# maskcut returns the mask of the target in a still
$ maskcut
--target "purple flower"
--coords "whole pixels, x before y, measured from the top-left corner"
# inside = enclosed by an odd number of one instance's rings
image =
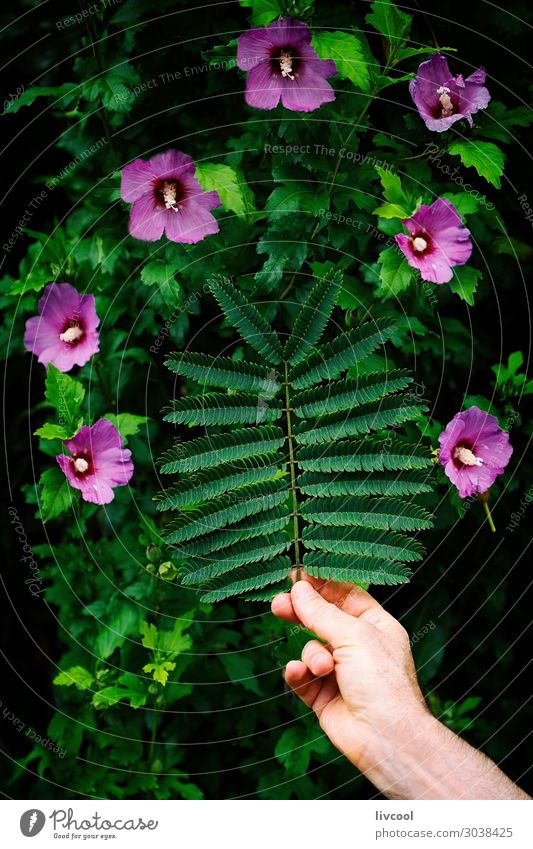
[[[96,329],[100,321],[95,310],[95,297],[91,294],[80,295],[76,289],[68,283],[51,283],[45,287],[43,294],[39,301],[39,315],[27,320],[24,337],[24,347],[38,356],[39,362],[46,366],[52,362],[61,372],[67,372],[75,365],[83,366],[99,348],[99,337]]]
[[[503,473],[513,451],[508,434],[500,428],[496,417],[481,410],[473,405],[468,411],[457,413],[439,437],[440,448],[439,461],[448,477],[457,488],[461,498],[465,498],[477,493],[481,494],[486,492],[494,482],[497,476]]]
[[[210,210],[221,205],[217,191],[204,192],[195,176],[195,166],[193,160],[186,154],[174,150],[170,150],[145,161],[139,158],[122,169],[121,194],[123,200],[132,204],[128,231],[133,237],[147,241],[157,241],[165,233],[170,241],[193,244],[220,230],[218,224]]]
[[[114,498],[113,488],[127,484],[134,471],[130,449],[124,449],[121,435],[110,421],[103,417],[92,426],[83,426],[78,434],[64,443],[71,455],[70,457],[64,454],[59,455],[55,458],[72,487],[80,490],[85,501],[100,504],[110,503]]]
[[[409,88],[413,100],[428,129],[442,133],[457,121],[466,118],[469,124],[473,126],[472,114],[486,108],[491,98],[487,89],[484,85],[486,73],[482,66],[465,79],[460,74],[452,78],[450,73],[447,60],[443,55],[434,55],[419,66],[416,78],[410,81]]]
[[[286,18],[274,22],[264,28],[254,28],[238,38],[237,62],[241,70],[248,71],[245,99],[250,106],[268,110],[275,108],[280,100],[287,109],[300,112],[310,112],[319,108],[321,104],[335,100],[334,90],[326,80],[337,72],[334,60],[320,60],[311,44],[311,31],[302,21]]]
[[[457,208],[446,198],[438,198],[432,205],[422,205],[412,217],[402,222],[411,235],[399,234],[395,236],[395,240],[411,266],[420,271],[422,279],[440,284],[450,281],[453,275],[451,267],[466,263],[471,256],[472,248],[469,230],[463,226]]]

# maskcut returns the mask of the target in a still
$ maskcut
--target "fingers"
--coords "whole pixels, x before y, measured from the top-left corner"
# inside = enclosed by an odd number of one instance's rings
[[[330,652],[323,644],[316,640],[311,640],[305,646],[302,653],[302,661],[314,676],[321,677],[328,675],[334,670],[334,663],[333,658]]]
[[[290,661],[287,665],[285,672],[285,680],[288,685],[303,702],[319,716],[324,708],[339,693],[334,673],[331,673],[324,678],[316,678],[302,661]]]
[[[314,676],[302,661],[290,661],[287,665],[285,671],[285,679],[287,684],[311,710],[322,685],[322,681]]]
[[[339,647],[354,640],[354,633],[357,629],[357,620],[323,598],[314,588],[310,582],[301,579],[293,585],[290,595],[294,612],[302,624],[313,631],[319,637],[330,643],[334,648]]]
[[[271,609],[273,614],[287,622],[295,624],[301,624],[293,608],[291,597],[289,593],[281,593],[272,600]]]
[[[354,584],[330,581],[326,581],[322,579],[316,579],[302,572],[301,579],[310,583],[325,600],[335,605],[345,612],[354,617],[358,617],[372,609],[379,610],[383,610],[380,604],[367,592],[362,588]]]

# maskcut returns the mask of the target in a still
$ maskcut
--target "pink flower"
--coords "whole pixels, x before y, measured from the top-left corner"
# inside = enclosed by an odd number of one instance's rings
[[[453,274],[452,267],[466,263],[472,254],[472,246],[469,230],[463,226],[459,213],[453,204],[445,198],[439,198],[430,205],[422,205],[412,217],[402,222],[411,235],[399,234],[395,236],[395,240],[407,259],[409,265],[419,270],[422,279],[439,284],[451,281]]]
[[[39,362],[46,366],[52,362],[61,372],[67,372],[75,365],[83,366],[99,348],[99,337],[96,329],[99,323],[99,318],[96,313],[94,296],[90,294],[80,295],[74,287],[67,283],[51,283],[45,287],[43,294],[39,301],[40,315],[27,319],[24,338],[24,347],[38,356]]]
[[[326,79],[337,72],[334,60],[321,60],[311,45],[311,31],[304,23],[295,19],[285,18],[276,21],[263,28],[254,28],[238,37],[237,61],[240,69],[248,72],[245,99],[249,105],[259,109],[272,110],[281,102],[288,109],[300,112],[316,111],[323,103],[335,101],[335,92]]]
[[[62,454],[55,457],[71,486],[80,490],[85,501],[98,504],[110,503],[114,498],[113,488],[127,484],[132,476],[134,468],[129,449],[124,449],[121,435],[110,421],[103,417],[92,426],[83,426],[78,434],[64,443],[71,455]]]
[[[508,434],[500,428],[496,417],[481,410],[473,405],[468,411],[457,413],[439,437],[440,448],[439,461],[448,477],[457,488],[461,498],[465,498],[477,493],[481,494],[487,491],[499,475],[503,473],[513,451]]]
[[[443,132],[460,119],[466,119],[471,127],[473,123],[472,117],[477,111],[485,109],[490,101],[490,94],[484,85],[486,77],[485,70],[482,66],[465,79],[462,75],[452,76],[449,69],[447,59],[442,55],[434,55],[419,66],[416,78],[410,81],[409,88],[413,100],[428,129],[438,132]]]
[[[193,244],[219,231],[219,225],[210,210],[221,205],[217,191],[204,192],[195,176],[195,166],[193,160],[186,154],[174,150],[170,150],[145,161],[139,158],[122,169],[121,194],[124,201],[132,204],[128,231],[133,237],[147,241],[155,241],[161,238],[164,231],[170,241]]]

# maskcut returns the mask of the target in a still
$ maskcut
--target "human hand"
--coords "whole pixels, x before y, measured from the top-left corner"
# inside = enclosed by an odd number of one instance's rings
[[[272,602],[272,613],[286,621],[306,626],[328,643],[311,640],[304,648],[301,660],[290,661],[285,672],[286,682],[310,709],[314,710],[322,728],[333,744],[356,766],[379,786],[385,778],[382,774],[402,746],[410,746],[413,737],[435,720],[429,712],[418,684],[408,636],[402,625],[362,588],[349,584],[320,581],[303,574],[302,579],[294,583],[291,592],[278,595]]]
[[[312,639],[303,649],[302,659],[289,662],[284,673],[287,683],[309,708],[315,712],[322,728],[333,744],[389,798],[414,799],[530,799],[494,763],[439,722],[428,710],[418,683],[407,631],[362,588],[348,584],[320,581],[303,574],[288,593],[279,594],[272,602],[272,613],[286,621],[306,626],[327,644]]]

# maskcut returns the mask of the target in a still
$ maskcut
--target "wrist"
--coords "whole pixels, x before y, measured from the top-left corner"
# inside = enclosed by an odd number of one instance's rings
[[[447,798],[439,792],[442,786],[439,780],[439,757],[448,734],[454,735],[433,716],[425,705],[416,704],[413,708],[402,715],[391,718],[378,729],[360,767],[366,776],[384,795],[391,799]]]

